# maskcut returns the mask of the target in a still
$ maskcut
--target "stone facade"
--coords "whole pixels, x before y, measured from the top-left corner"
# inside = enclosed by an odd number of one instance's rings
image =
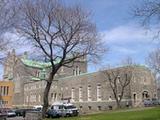
[[[25,99],[24,98],[24,93],[25,93],[24,89],[26,89],[24,85],[31,85],[28,87],[30,91],[30,89],[37,88],[33,83],[37,83],[37,82],[42,81],[42,85],[41,82],[40,82],[39,89],[36,90],[43,89],[44,89],[45,84],[43,80],[47,79],[48,74],[50,70],[50,63],[46,63],[38,61],[28,59],[27,53],[24,53],[24,55],[16,56],[15,50],[12,50],[14,51],[8,53],[8,55],[4,64],[4,73],[3,77],[4,81],[8,81],[9,80],[14,82],[14,86],[13,105],[18,106],[22,106],[26,105],[24,103]],[[69,76],[75,76],[87,72],[87,65],[86,58],[84,57],[73,63],[73,67],[71,68],[62,67],[58,72],[55,77],[58,78]],[[34,99],[34,97],[32,94],[32,98]],[[43,92],[40,93],[42,94],[41,97],[43,94]],[[42,86],[42,87],[40,86],[41,84]],[[44,90],[39,90],[42,91]]]
[[[104,75],[105,70],[93,73],[87,73],[87,65],[86,58],[82,58],[80,62],[74,62],[73,68],[69,68],[63,67],[61,68],[56,76],[55,80],[53,81],[51,89],[49,95],[49,100],[50,104],[56,101],[68,101],[74,103],[81,111],[85,112],[101,110],[104,110],[116,107],[114,96],[107,79]],[[13,76],[11,80],[14,82],[15,86],[14,105],[16,106],[21,105],[25,106],[42,105],[43,103],[43,93],[46,83],[44,79],[46,79],[49,68],[46,63],[42,64],[35,61],[28,60],[25,55],[25,61],[23,56],[19,56],[19,57],[15,56],[15,52],[13,50],[13,53],[9,54],[6,61],[10,60],[13,56],[12,54],[16,57],[14,60],[17,61],[10,66],[8,62],[6,62],[4,75],[5,78],[9,77],[10,73]],[[155,84],[155,79],[152,73],[148,68],[140,66],[134,66],[133,74],[130,85],[128,85],[125,91],[122,101],[123,106],[129,105],[132,106],[141,106],[144,99],[149,98],[155,98],[157,95]],[[45,71],[45,76],[42,80],[40,77],[44,71]],[[125,69],[125,67],[120,67],[122,68],[116,68],[112,70],[121,69]]]

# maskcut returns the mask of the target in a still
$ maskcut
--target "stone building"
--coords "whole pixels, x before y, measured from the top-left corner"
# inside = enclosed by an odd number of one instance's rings
[[[94,111],[99,110],[106,110],[110,106],[115,107],[116,105],[113,93],[108,81],[104,75],[105,70],[92,73],[87,73],[87,62],[85,57],[79,60],[82,62],[75,62],[72,68],[63,67],[59,70],[53,83],[49,95],[49,100],[50,104],[56,101],[68,101],[73,103],[84,112]],[[4,71],[4,79],[13,81],[15,85],[14,92],[13,104],[16,106],[24,106],[43,105],[43,92],[46,84],[45,80],[50,67],[49,63],[40,62],[31,60],[28,59],[26,52],[24,55],[17,57],[14,50],[8,56],[4,65],[5,70]],[[133,75],[130,83],[125,90],[124,96],[122,100],[123,106],[127,105],[134,106],[141,106],[144,99],[149,99],[157,97],[157,94],[155,84],[155,80],[153,75],[151,71],[147,68],[143,66],[133,66],[134,70],[133,71]],[[125,67],[120,67],[112,69],[110,70],[125,69]]]
[[[41,82],[44,83],[43,79],[44,80],[46,79],[48,75],[48,71],[50,70],[50,63],[37,61],[33,60],[29,60],[26,52],[22,55],[18,56],[17,57],[14,49],[12,52],[9,52],[6,58],[4,65],[4,71],[3,80],[5,81],[9,81],[7,80],[13,81],[14,85],[14,86],[13,105],[18,106],[24,106],[24,96],[25,90],[24,92],[25,86],[23,85],[35,83],[38,81],[43,81]],[[56,78],[59,78],[67,76],[75,76],[87,72],[87,64],[86,59],[84,56],[83,58],[78,60],[78,62],[75,61],[72,68],[61,67],[61,68],[56,75]],[[35,85],[31,85],[29,89],[35,88],[36,87]],[[30,99],[34,98],[34,96],[32,94]],[[44,88],[44,84],[41,85],[43,85]],[[57,62],[59,61],[54,61]],[[42,89],[41,91],[43,91]],[[43,92],[42,93],[43,95]]]

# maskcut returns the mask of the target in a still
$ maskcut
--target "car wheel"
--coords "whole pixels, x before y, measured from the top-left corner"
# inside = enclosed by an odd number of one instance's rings
[[[58,118],[60,118],[60,115],[58,114],[55,116]]]
[[[50,118],[50,115],[46,115],[47,118]]]

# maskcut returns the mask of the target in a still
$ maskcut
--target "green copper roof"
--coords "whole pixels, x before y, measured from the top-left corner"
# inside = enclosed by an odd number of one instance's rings
[[[26,65],[30,67],[43,68],[51,67],[51,63],[49,62],[43,62],[31,60],[25,59],[21,59],[22,62]],[[59,63],[59,61],[61,60],[58,60],[53,63],[55,64]]]

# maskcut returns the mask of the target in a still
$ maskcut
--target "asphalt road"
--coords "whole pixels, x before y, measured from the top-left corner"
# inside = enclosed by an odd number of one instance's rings
[[[11,118],[7,118],[7,120],[26,120],[22,117],[9,117]]]

